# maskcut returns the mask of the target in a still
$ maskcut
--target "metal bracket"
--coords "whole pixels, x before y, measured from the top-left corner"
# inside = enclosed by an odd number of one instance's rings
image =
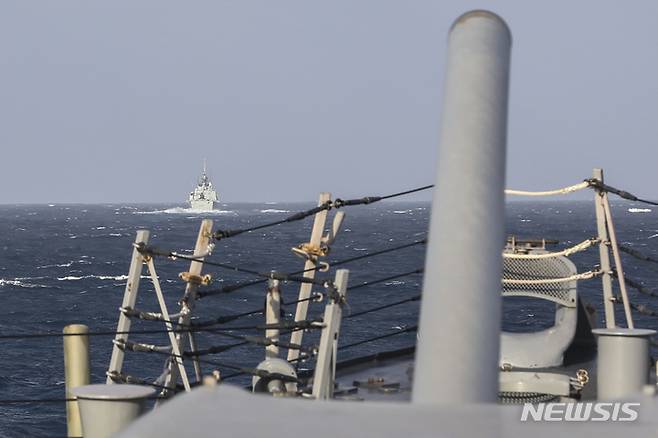
[[[337,211],[335,215],[332,224],[332,228],[326,236],[322,238],[322,241],[325,245],[327,249],[327,254],[331,246],[337,237],[341,229],[342,223],[345,217],[345,213],[341,211]]]

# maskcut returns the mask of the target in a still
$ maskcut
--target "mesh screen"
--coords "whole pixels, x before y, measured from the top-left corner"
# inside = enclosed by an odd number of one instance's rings
[[[573,264],[566,258],[561,256],[544,259],[504,259],[503,268],[503,278],[518,280],[537,280],[569,277],[577,273]],[[566,281],[568,282],[537,284],[503,284],[503,296],[519,296],[534,297],[552,301],[567,307],[576,307],[576,281]]]

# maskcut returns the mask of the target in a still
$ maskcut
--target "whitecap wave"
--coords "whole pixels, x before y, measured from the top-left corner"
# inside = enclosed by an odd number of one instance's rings
[[[264,210],[259,210],[260,213],[288,213],[291,211],[289,210],[271,209],[262,209]]]
[[[215,210],[209,211],[187,208],[177,207],[166,209],[165,210],[145,211],[134,211],[133,214],[142,214],[146,215],[155,214],[183,214],[206,215],[216,215],[235,214],[235,212],[231,210]]]
[[[0,287],[9,286],[19,287],[24,288],[45,288],[49,286],[39,284],[29,283],[17,278],[15,279],[4,279],[0,278]]]
[[[81,279],[92,277],[90,276],[66,276],[64,277],[58,277],[57,280],[60,281],[72,281],[83,280]]]
[[[647,213],[652,212],[652,209],[648,208],[628,208],[628,212],[633,213]]]
[[[56,264],[46,265],[37,266],[36,269],[44,269],[58,267],[71,267],[74,262],[75,261],[68,261],[70,262],[60,264]]]
[[[392,212],[395,214],[405,214],[412,213],[412,210],[396,210]]]
[[[85,279],[111,280],[114,281],[124,281],[128,279],[128,275],[119,275],[115,276],[107,275],[85,275],[81,276],[73,276],[57,277],[57,281],[77,281]],[[143,275],[141,279],[147,279],[151,277]]]

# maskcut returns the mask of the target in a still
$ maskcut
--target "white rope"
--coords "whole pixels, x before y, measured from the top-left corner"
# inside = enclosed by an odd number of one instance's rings
[[[567,194],[590,187],[590,183],[584,180],[584,182],[574,185],[554,190],[546,191],[527,191],[507,189],[505,190],[505,194],[509,195],[532,196],[547,196]]]
[[[600,269],[599,271],[589,271],[582,273],[573,275],[568,277],[558,278],[551,278],[534,280],[518,279],[502,279],[503,284],[532,285],[551,284],[590,279],[600,275],[603,273]]]
[[[593,245],[601,241],[598,239],[589,239],[575,245],[571,247],[558,252],[552,252],[536,254],[505,253],[503,253],[503,258],[510,259],[543,259],[561,256],[568,256],[578,252],[583,251],[587,249]]]

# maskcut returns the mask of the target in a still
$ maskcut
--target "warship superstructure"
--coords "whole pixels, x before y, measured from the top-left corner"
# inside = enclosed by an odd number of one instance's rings
[[[203,171],[194,190],[189,194],[188,201],[190,203],[190,207],[195,210],[206,211],[212,211],[214,207],[214,203],[219,201],[218,200],[217,192],[214,190],[213,185],[207,174],[206,163],[204,159]]]

